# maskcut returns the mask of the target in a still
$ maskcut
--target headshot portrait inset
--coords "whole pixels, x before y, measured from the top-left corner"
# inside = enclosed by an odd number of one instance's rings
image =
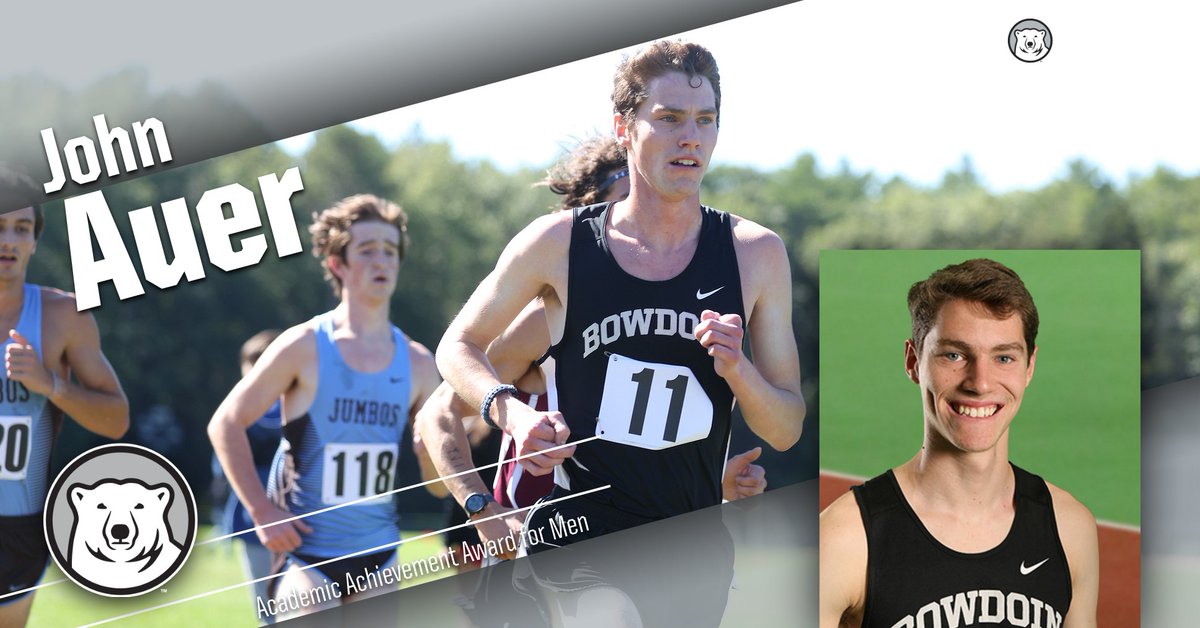
[[[1050,626],[1097,626],[1098,617],[1137,612],[1138,571],[1139,539],[1140,257],[1137,251],[828,251],[821,254],[821,447],[820,612],[822,628],[996,624]]]

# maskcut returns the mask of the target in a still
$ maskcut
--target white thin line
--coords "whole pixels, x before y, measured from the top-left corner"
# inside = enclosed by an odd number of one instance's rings
[[[398,493],[476,472],[510,462],[516,461],[598,439],[598,435],[592,437],[504,460],[457,473],[371,496],[361,498],[351,501],[298,515],[261,526],[258,526],[212,538],[195,544],[201,546],[224,540],[263,528],[267,528],[312,516],[340,508],[378,499]],[[57,580],[43,583],[23,589],[0,595],[0,600],[10,597],[17,596],[43,588],[67,582],[66,577]]]
[[[865,481],[866,477],[822,469],[820,471],[820,475],[827,476],[838,479],[853,481]]]
[[[57,580],[43,583],[34,586],[0,595],[0,600],[2,600],[9,597],[21,595],[27,592],[31,592],[46,587],[69,581],[65,578]]]
[[[554,499],[473,521],[394,542],[332,558],[298,568],[304,570],[322,566],[342,559],[372,553],[453,530],[508,516],[516,513],[582,496],[611,488],[611,484]],[[90,628],[167,607],[199,599],[252,584],[280,577],[285,573],[279,573],[245,582],[142,609],[81,626],[80,628]]]
[[[196,545],[203,545],[220,541],[254,531],[298,520],[341,508],[379,499],[387,496],[450,479],[477,472],[481,470],[499,466],[505,463],[532,457],[547,452],[570,447],[598,439],[598,435],[577,441],[525,454],[511,459],[503,460],[446,476],[396,489],[387,492],[361,498],[294,516],[264,525],[258,526],[209,539]]]
[[[1097,525],[1124,531],[1133,532],[1140,534],[1140,526],[1136,526],[1131,524],[1127,524],[1107,521],[1105,520],[1097,520]]]

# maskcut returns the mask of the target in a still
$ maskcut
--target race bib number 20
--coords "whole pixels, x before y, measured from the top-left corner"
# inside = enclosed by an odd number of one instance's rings
[[[32,438],[32,418],[28,416],[0,416],[0,480],[25,480],[30,455]]]
[[[664,449],[706,438],[711,430],[713,418],[713,404],[691,370],[684,366],[641,361],[617,355],[609,356],[596,434],[604,440],[655,450]]]

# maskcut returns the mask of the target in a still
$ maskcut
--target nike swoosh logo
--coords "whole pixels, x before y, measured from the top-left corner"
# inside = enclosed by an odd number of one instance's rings
[[[1026,568],[1024,561],[1022,561],[1020,568],[1021,575],[1027,575],[1031,573],[1049,560],[1048,558],[1036,564]]]
[[[392,383],[399,383],[405,380],[404,379],[403,377],[392,377],[388,380]]]
[[[696,295],[696,300],[702,300],[722,290],[726,286],[722,286],[718,288],[709,292],[701,292],[698,288]]]

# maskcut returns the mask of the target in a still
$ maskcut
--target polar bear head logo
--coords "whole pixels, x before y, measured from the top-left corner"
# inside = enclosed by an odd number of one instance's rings
[[[162,587],[183,568],[192,549],[197,529],[197,508],[191,487],[173,463],[161,454],[145,447],[124,443],[114,443],[93,448],[77,456],[60,471],[49,487],[42,519],[47,545],[55,562],[65,575],[81,587],[99,595],[114,597],[139,596]]]
[[[97,584],[118,589],[136,588],[151,583],[173,568],[183,548],[172,537],[167,513],[175,493],[169,484],[148,485],[136,479],[116,480],[109,479],[92,485],[74,484],[68,490],[68,499],[75,518],[71,532],[67,562],[78,575]]]
[[[1028,28],[1014,31],[1016,40],[1014,54],[1023,61],[1037,61],[1044,57],[1049,51],[1049,43],[1046,39],[1047,31],[1042,29]]]

